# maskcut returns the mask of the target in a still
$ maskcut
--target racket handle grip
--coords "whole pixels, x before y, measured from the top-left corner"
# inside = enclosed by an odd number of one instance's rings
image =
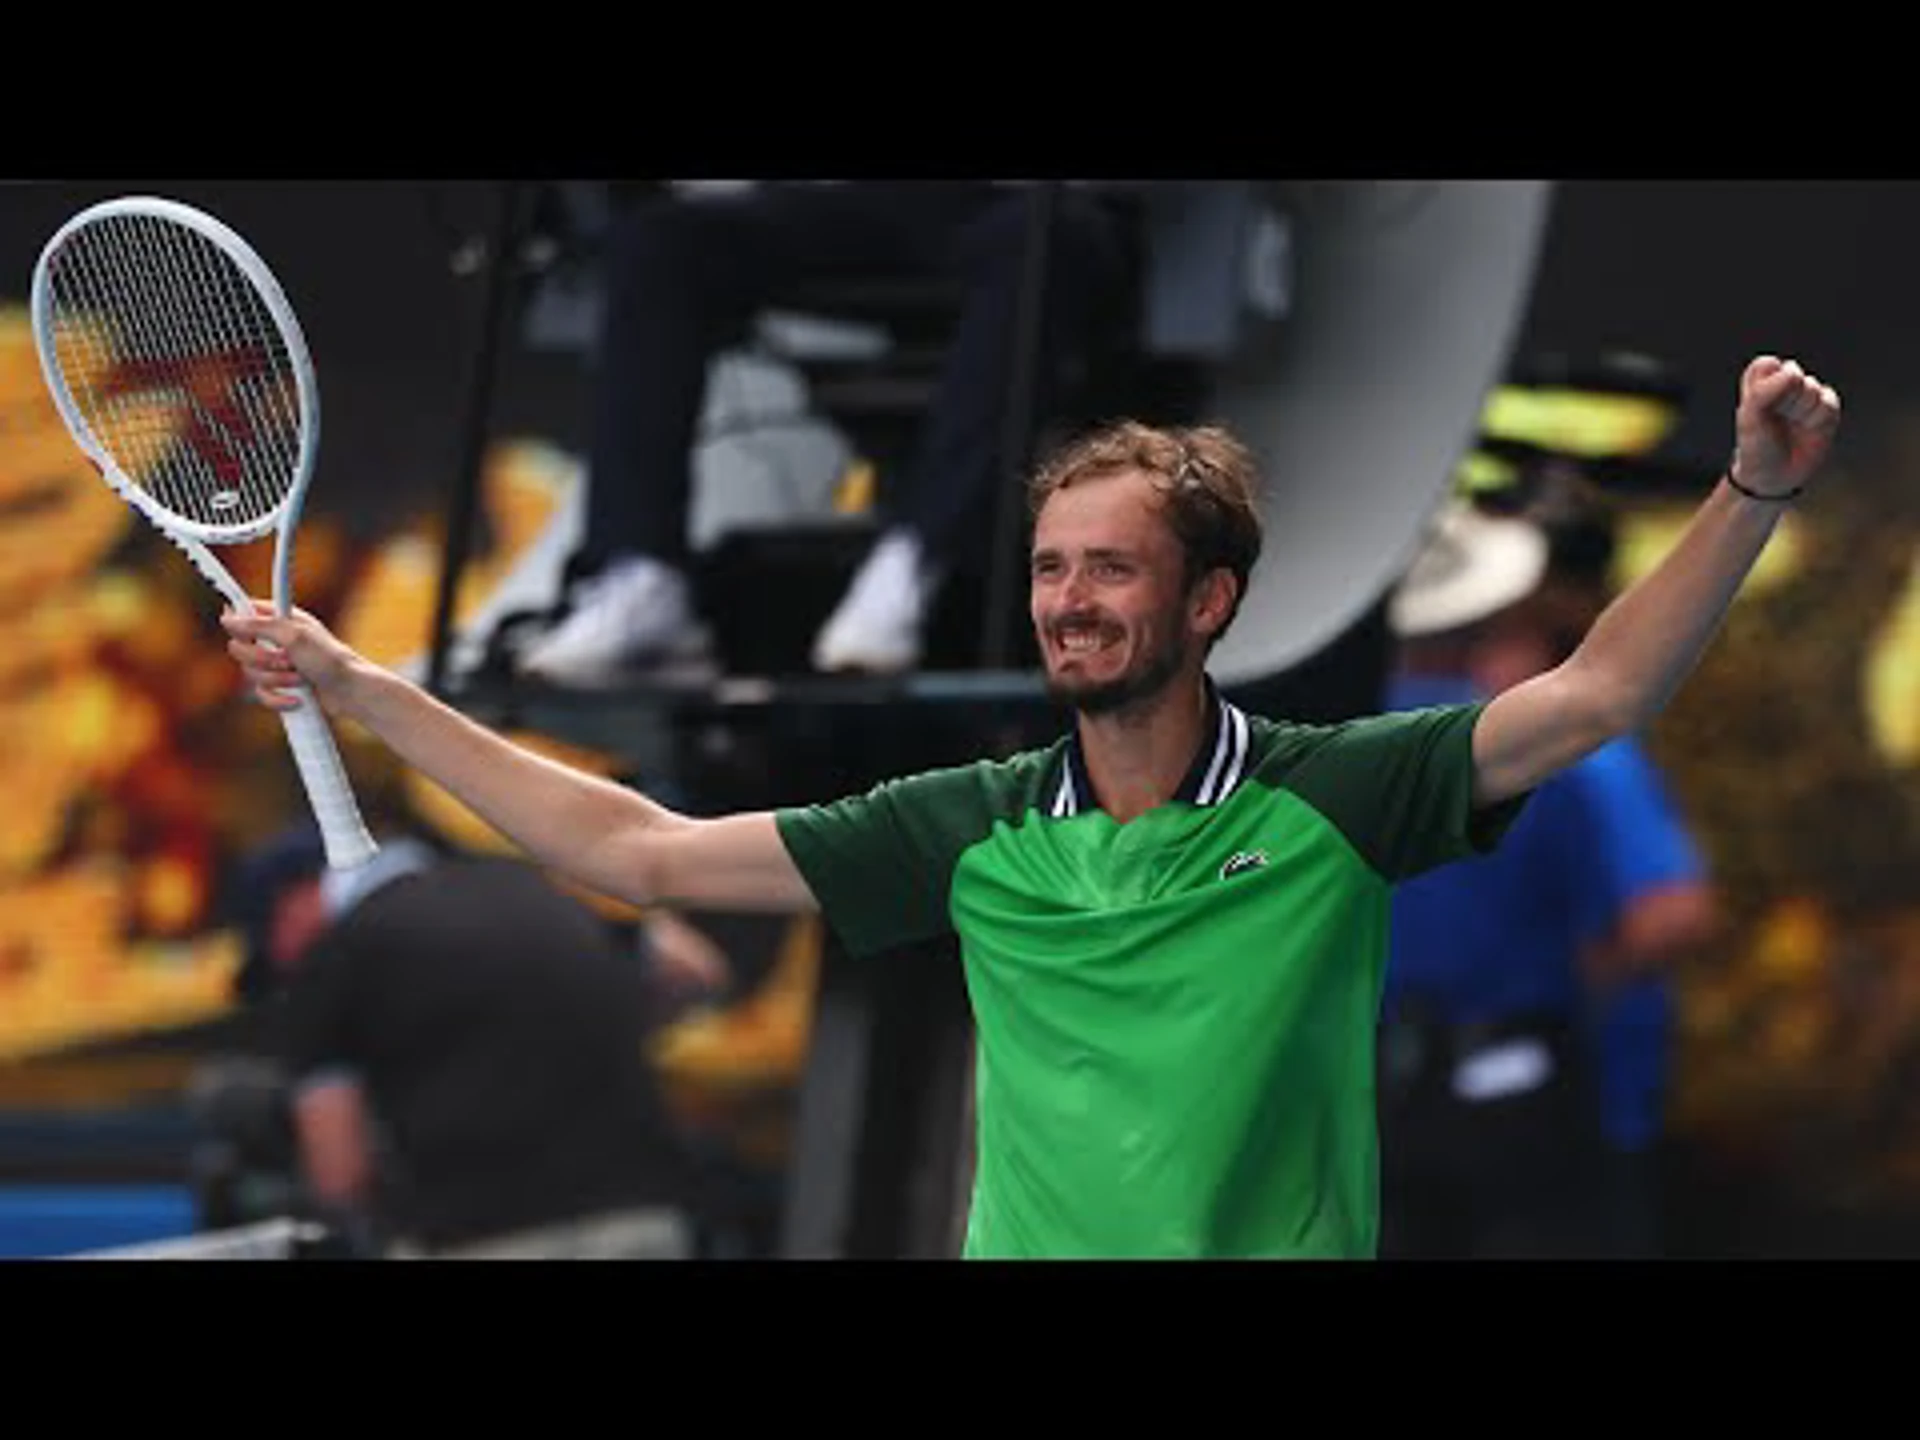
[[[373,858],[377,848],[362,819],[357,802],[326,717],[309,690],[301,686],[302,704],[297,708],[280,712],[293,756],[322,836],[329,868],[344,869],[360,865]]]

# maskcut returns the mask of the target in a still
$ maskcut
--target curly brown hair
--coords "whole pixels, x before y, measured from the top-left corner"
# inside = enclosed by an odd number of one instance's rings
[[[1083,481],[1127,471],[1139,471],[1149,476],[1162,500],[1162,510],[1185,555],[1184,583],[1188,590],[1215,569],[1226,568],[1237,581],[1233,605],[1214,639],[1225,634],[1236,616],[1261,550],[1263,531],[1258,511],[1259,475],[1252,452],[1227,430],[1213,425],[1162,427],[1121,419],[1066,442],[1035,471],[1029,486],[1030,515],[1035,519],[1050,496]]]

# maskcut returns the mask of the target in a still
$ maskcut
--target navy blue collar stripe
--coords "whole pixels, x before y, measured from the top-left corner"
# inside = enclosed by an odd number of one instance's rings
[[[1179,796],[1201,806],[1218,805],[1235,791],[1244,774],[1251,731],[1245,713],[1222,698],[1217,705],[1218,718],[1211,752],[1203,777],[1195,787],[1191,773]],[[1064,818],[1081,814],[1084,805],[1094,803],[1091,782],[1082,783],[1075,777],[1085,768],[1077,736],[1069,736],[1063,757],[1060,782],[1049,811],[1052,818]],[[1194,791],[1190,797],[1185,793],[1191,785]]]
[[[1196,798],[1196,803],[1203,805],[1218,804],[1237,784],[1244,766],[1248,737],[1248,728],[1244,714],[1235,706],[1223,702],[1221,710],[1221,725],[1216,741],[1214,760]]]

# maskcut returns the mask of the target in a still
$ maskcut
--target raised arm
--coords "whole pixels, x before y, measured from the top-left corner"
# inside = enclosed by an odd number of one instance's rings
[[[357,722],[389,747],[399,759],[440,785],[541,864],[599,893],[641,905],[670,902],[743,910],[810,909],[813,899],[767,811],[702,820],[679,815],[629,787],[585,773],[521,748],[391,671],[367,661],[304,611],[281,617],[263,613],[222,615],[231,651],[262,703],[281,710],[303,703],[290,687],[303,679],[329,714]]]
[[[1841,413],[1838,395],[1794,362],[1764,355],[1750,362],[1742,377],[1736,415],[1736,444],[1729,471],[1703,502],[1678,543],[1656,568],[1614,600],[1572,655],[1559,666],[1499,694],[1486,708],[1474,735],[1475,801],[1487,805],[1525,792],[1617,736],[1640,730],[1662,709],[1702,656],[1788,504],[1819,467],[1829,449]]]

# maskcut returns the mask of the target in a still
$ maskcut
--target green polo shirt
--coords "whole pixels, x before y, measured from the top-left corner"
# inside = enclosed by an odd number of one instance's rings
[[[1014,756],[889,781],[858,797],[778,813],[782,837],[844,947],[861,956],[951,932],[958,936],[977,1033],[976,1170],[965,1245],[968,1257],[1372,1257],[1377,1241],[1377,1152],[1373,1056],[1393,881],[1492,845],[1520,807],[1472,810],[1470,741],[1478,704],[1402,712],[1324,727],[1283,723],[1251,715],[1215,694],[1207,734],[1177,799],[1122,826],[1100,809],[1074,736]]]

